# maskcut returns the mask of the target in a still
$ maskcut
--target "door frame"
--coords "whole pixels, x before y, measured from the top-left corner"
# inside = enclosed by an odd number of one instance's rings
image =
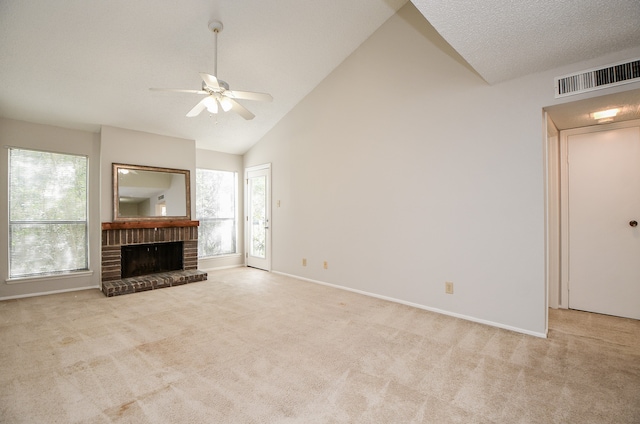
[[[569,248],[568,244],[569,232],[568,199],[569,201],[568,184],[568,137],[572,135],[593,133],[640,126],[640,120],[625,121],[577,128],[560,131],[559,143],[560,142],[559,161],[560,185],[559,189],[560,215],[560,275],[558,291],[560,297],[557,308],[569,309]]]
[[[544,168],[545,204],[545,311],[550,307],[555,308],[561,307],[560,282],[560,251],[561,245],[560,222],[560,181],[559,160],[560,156],[559,143],[559,131],[546,111],[544,115],[545,127],[545,134],[544,153],[545,157]],[[548,333],[548,313],[545,312],[545,329]]]
[[[244,265],[248,267],[248,258],[250,246],[250,242],[249,238],[250,234],[250,226],[248,221],[249,217],[249,198],[248,181],[250,172],[266,170],[268,174],[266,200],[266,217],[269,227],[266,233],[266,237],[265,248],[267,253],[265,258],[266,266],[265,270],[269,272],[271,271],[272,258],[271,245],[271,227],[272,229],[271,217],[272,213],[271,208],[271,163],[267,163],[245,168],[244,179],[244,215],[245,219],[244,224],[244,247],[245,251],[244,260]]]

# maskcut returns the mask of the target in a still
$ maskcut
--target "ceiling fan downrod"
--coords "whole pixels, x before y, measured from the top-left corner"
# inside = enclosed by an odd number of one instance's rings
[[[214,76],[218,77],[217,68],[217,61],[218,39],[218,34],[223,28],[223,24],[219,21],[211,21],[208,26],[209,30],[214,33],[214,61],[213,66]]]

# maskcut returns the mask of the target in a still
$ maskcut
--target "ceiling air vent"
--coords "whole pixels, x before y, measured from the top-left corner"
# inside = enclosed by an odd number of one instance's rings
[[[585,71],[555,78],[555,97],[558,98],[624,84],[633,82],[640,81],[640,59],[635,59]]]

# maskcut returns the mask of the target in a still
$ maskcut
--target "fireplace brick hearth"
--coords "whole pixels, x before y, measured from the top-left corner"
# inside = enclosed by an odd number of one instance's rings
[[[208,273],[197,270],[198,254],[197,242],[199,221],[184,221],[131,221],[120,223],[102,223],[102,291],[107,297],[167,287],[206,280]],[[145,275],[129,278],[122,278],[121,270],[122,262],[121,250],[122,246],[175,242],[183,241],[183,269],[174,271]]]
[[[206,280],[207,274],[201,271],[195,270],[187,271],[176,271],[152,274],[142,276],[104,282],[102,288],[103,293],[108,297],[139,292],[144,291],[182,285],[194,282]]]

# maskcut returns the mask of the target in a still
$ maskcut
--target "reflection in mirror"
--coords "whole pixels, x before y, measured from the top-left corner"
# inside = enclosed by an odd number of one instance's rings
[[[114,221],[119,221],[153,219],[190,219],[190,170],[182,170],[134,165],[119,164],[113,163]]]

